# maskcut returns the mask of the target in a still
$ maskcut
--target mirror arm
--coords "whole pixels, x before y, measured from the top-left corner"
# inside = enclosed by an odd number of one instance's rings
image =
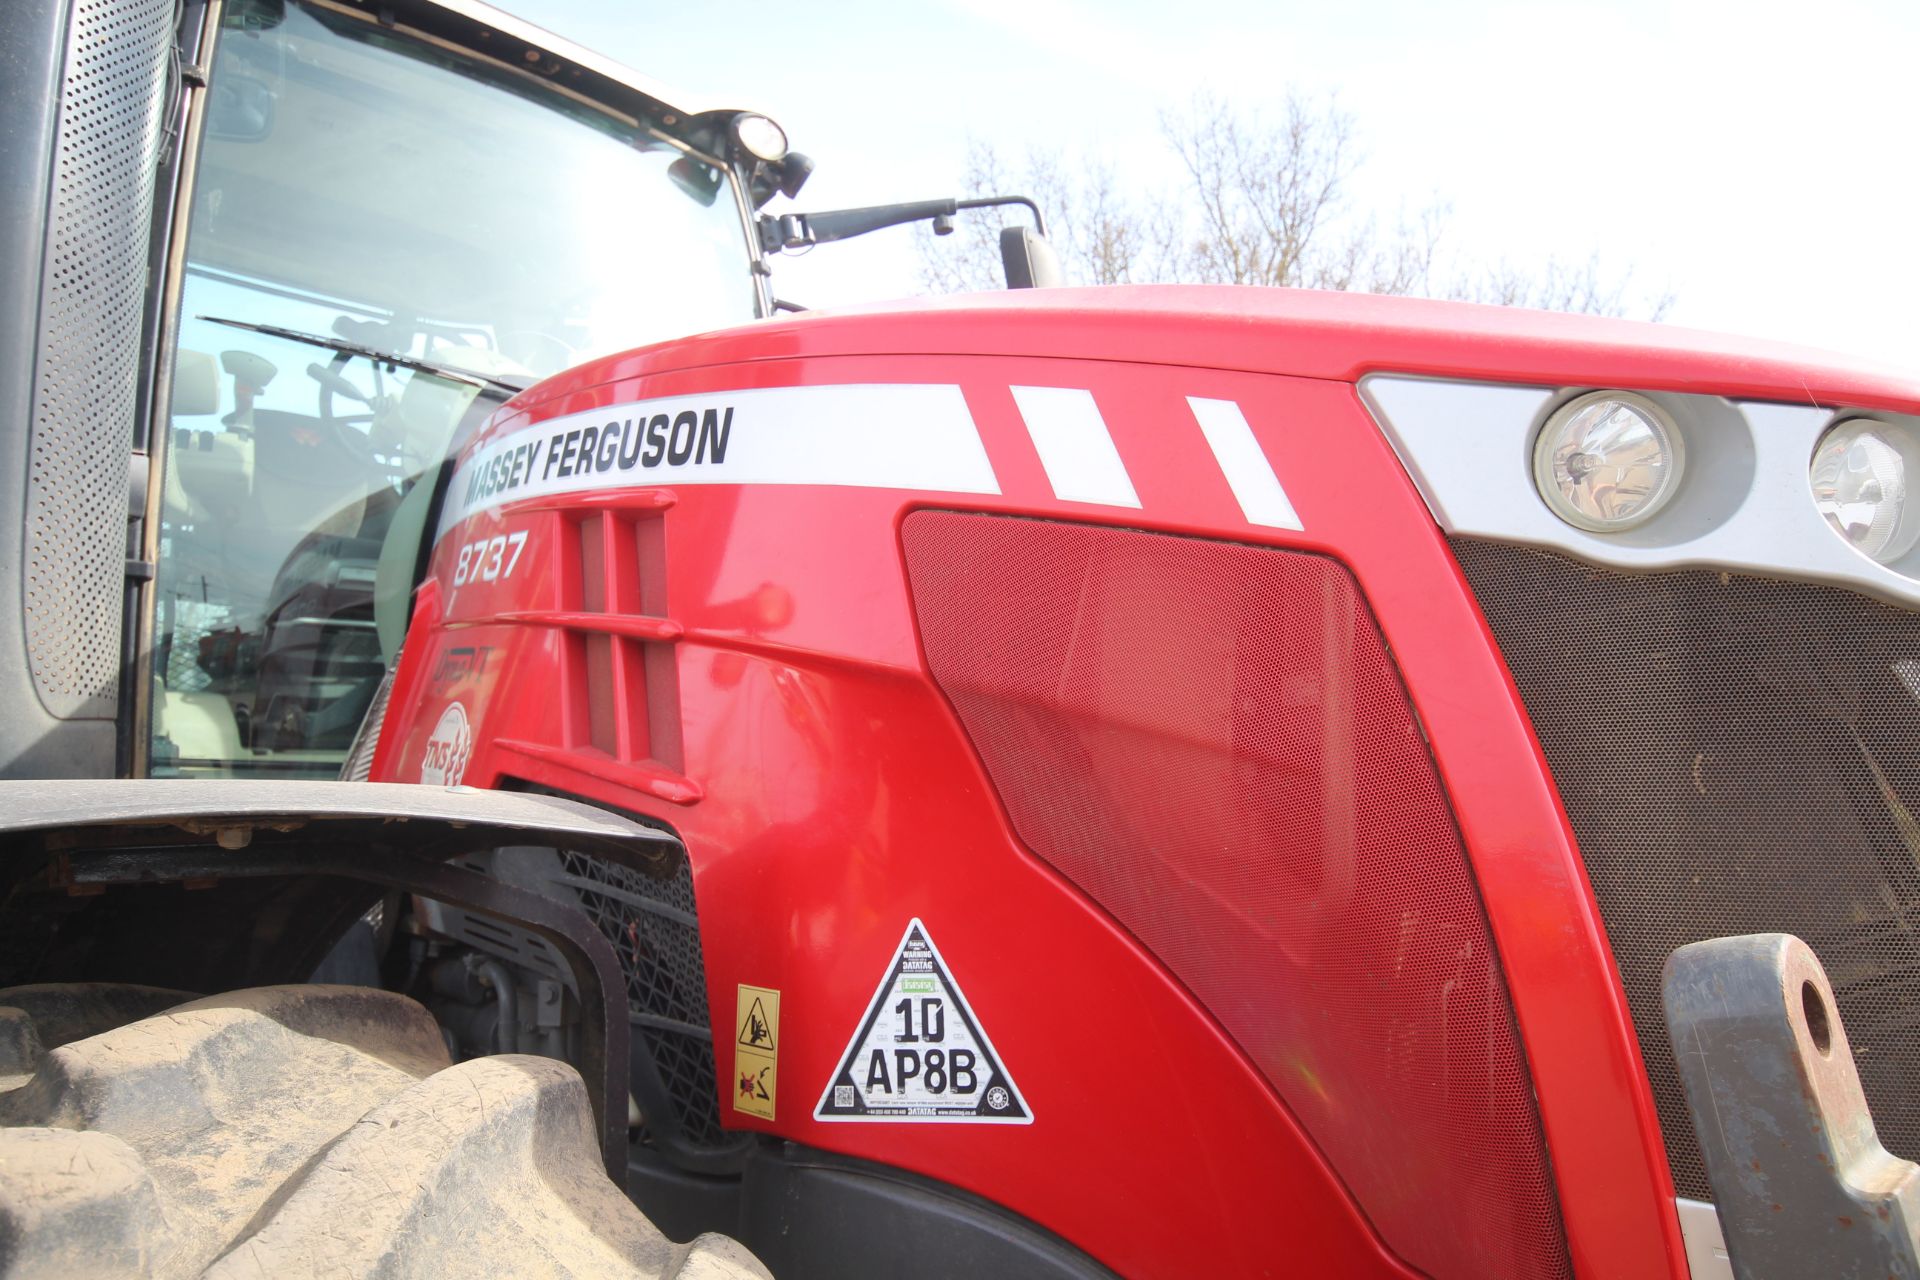
[[[866,234],[886,227],[920,221],[934,221],[936,234],[949,234],[953,229],[951,217],[960,210],[1015,205],[1025,206],[1032,215],[1035,231],[1044,237],[1044,221],[1036,203],[1028,197],[1016,195],[965,199],[949,198],[810,213],[761,215],[758,220],[763,250],[768,253],[796,250]]]
[[[956,201],[957,210],[1014,205],[1024,206],[1031,213],[1035,232],[1043,237],[1047,234],[1043,216],[1035,200],[1023,195],[1007,195]]]

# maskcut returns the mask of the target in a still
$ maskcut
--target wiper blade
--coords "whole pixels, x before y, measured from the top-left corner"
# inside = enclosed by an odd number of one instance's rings
[[[320,347],[424,373],[511,396],[532,385],[532,381],[507,379],[479,374],[411,356],[396,354],[340,338],[312,334],[277,326],[214,316],[200,315],[196,319]]]

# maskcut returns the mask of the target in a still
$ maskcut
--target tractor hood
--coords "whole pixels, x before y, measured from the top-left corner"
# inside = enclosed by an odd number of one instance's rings
[[[797,316],[648,348],[584,365],[536,387],[523,406],[634,375],[722,363],[821,356],[916,354],[1052,357],[1197,367],[1351,381],[1372,372],[1553,385],[1626,386],[1743,398],[1911,411],[1920,399],[1920,375],[1822,350],[1658,324],[1485,305],[1323,291],[1221,286],[1122,286],[1010,292],[911,300]]]

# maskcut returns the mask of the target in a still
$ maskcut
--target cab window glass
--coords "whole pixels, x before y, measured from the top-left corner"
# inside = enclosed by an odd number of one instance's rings
[[[192,205],[164,492],[156,614],[152,770],[155,774],[334,776],[387,663],[373,619],[373,595],[386,536],[401,503],[433,477],[457,433],[520,386],[593,356],[752,318],[755,298],[741,217],[727,185],[668,142],[535,83],[319,4],[289,3],[271,19],[223,32],[212,72],[207,123]]]

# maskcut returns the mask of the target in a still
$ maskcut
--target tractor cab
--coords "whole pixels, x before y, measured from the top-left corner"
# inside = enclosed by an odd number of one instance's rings
[[[778,176],[738,146],[740,114],[670,107],[635,75],[488,9],[413,8],[404,22],[365,6],[311,0],[228,5],[211,62],[197,166],[181,174],[187,229],[170,345],[171,389],[155,427],[166,433],[152,599],[150,710],[141,740],[152,775],[334,777],[399,638],[380,618],[411,590],[433,480],[457,438],[519,388],[587,358],[754,318],[769,310],[752,210]]]

